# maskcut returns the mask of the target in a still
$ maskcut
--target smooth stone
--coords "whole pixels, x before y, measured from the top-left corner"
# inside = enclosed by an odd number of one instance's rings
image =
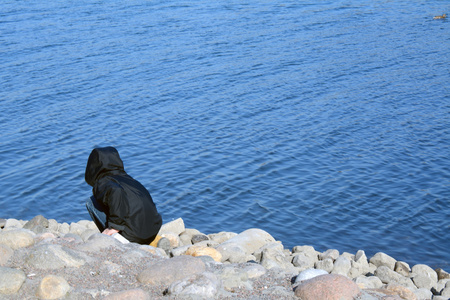
[[[437,268],[436,270],[435,268],[435,272],[436,272],[438,276],[438,280],[446,279],[450,279],[450,274],[442,269],[441,268]]]
[[[368,261],[378,267],[383,266],[385,266],[394,271],[396,260],[390,256],[384,253],[380,252],[377,253]]]
[[[11,229],[13,230],[4,231],[0,232],[0,244],[4,244],[14,250],[21,248],[32,246],[35,243],[34,238],[30,231],[23,229]]]
[[[312,258],[311,257],[306,255],[302,252],[295,254],[292,260],[292,264],[296,267],[300,268],[300,270],[305,270],[311,268],[313,268],[316,261]]]
[[[432,292],[428,289],[422,288],[420,288],[413,292],[418,300],[426,300],[434,298]]]
[[[180,241],[181,241],[181,245],[185,246],[188,245],[192,245],[192,236],[188,234],[185,232],[183,232],[183,233],[179,235]]]
[[[21,287],[25,281],[26,277],[25,273],[21,270],[14,269],[12,268],[0,267],[0,294],[13,294],[17,292]]]
[[[383,286],[383,282],[378,277],[374,276],[359,276],[353,281],[362,289],[378,289],[382,287]]]
[[[0,266],[4,266],[14,253],[14,252],[10,247],[6,245],[0,244]]]
[[[329,258],[333,260],[333,263],[339,256],[339,251],[335,249],[329,249],[322,253],[318,255],[320,260],[324,260]]]
[[[450,286],[447,284],[445,288],[441,291],[441,296],[445,297],[450,298]]]
[[[433,286],[434,285],[438,282],[438,276],[436,272],[430,267],[426,265],[422,264],[416,264],[418,265],[414,265],[411,269],[411,273],[418,275],[422,275],[428,277],[431,281]]]
[[[25,229],[31,229],[37,226],[41,226],[43,228],[48,228],[49,226],[49,222],[46,218],[41,215],[38,215],[26,223],[25,224],[23,227]]]
[[[321,260],[315,263],[315,267],[316,269],[320,269],[324,270],[329,273],[333,270],[334,266],[332,258],[326,258],[328,259]]]
[[[329,274],[325,275],[321,275],[305,281],[299,284],[295,290],[295,295],[303,300],[315,300],[319,299],[324,300],[352,300],[359,295],[361,291],[356,284],[345,276],[334,274]]]
[[[5,229],[10,228],[17,228],[19,229],[23,227],[22,223],[18,220],[14,219],[9,218],[11,219],[7,219],[4,226]]]
[[[365,263],[361,261],[362,262],[351,261],[351,267],[348,273],[348,276],[351,278],[356,278],[359,276],[368,274],[370,271],[369,265],[367,262]]]
[[[368,266],[368,260],[366,255],[364,251],[362,250],[358,250],[354,257],[354,261],[357,263],[363,264],[367,264]]]
[[[39,298],[44,299],[58,299],[63,297],[67,294],[70,289],[70,286],[64,278],[60,276],[50,275],[46,275],[41,281],[38,287],[36,294]]]
[[[439,280],[436,286],[435,290],[435,294],[440,294],[441,291],[445,288],[447,283],[450,282],[450,279],[442,279],[440,280]]]
[[[392,283],[397,283],[403,286],[405,286],[409,288],[416,289],[416,287],[410,278],[405,277],[394,271],[388,267],[386,266],[379,266],[375,272],[375,276],[379,277],[382,282],[387,284]]]
[[[183,232],[186,230],[184,222],[182,218],[178,218],[178,219],[171,221],[162,225],[160,231],[159,230],[159,235],[163,235],[165,233],[172,233],[178,236]]]
[[[344,256],[340,255],[335,261],[334,264],[333,269],[331,272],[331,274],[337,274],[345,276],[347,276],[351,268],[351,263],[349,259]]]
[[[218,279],[215,274],[208,272],[202,272],[204,273],[196,274],[192,275],[182,280],[174,282],[169,286],[168,291],[168,295],[185,296],[194,296],[208,299],[212,299],[217,293],[221,286],[221,283]]]
[[[221,262],[221,260],[222,256],[220,252],[213,248],[209,247],[195,246],[196,245],[189,247],[190,248],[186,251],[186,255],[190,255],[195,257],[200,256],[209,256],[213,258],[216,262]]]
[[[405,262],[397,261],[395,264],[394,271],[395,271],[403,276],[408,277],[410,272],[410,268],[408,264]]]
[[[408,300],[417,300],[417,298],[415,294],[410,290],[408,288],[398,284],[387,284],[384,288],[387,290],[392,292],[398,295],[403,299]]]
[[[103,298],[103,300],[126,300],[130,299],[137,300],[149,300],[151,299],[148,293],[143,290],[139,288],[135,289],[133,289],[114,293],[110,294]]]
[[[138,281],[145,284],[171,284],[172,282],[180,280],[186,277],[194,274],[198,274],[204,272],[206,268],[205,263],[201,259],[195,258],[191,256],[186,255],[182,255],[165,260],[152,265],[140,273],[137,277]]]
[[[203,234],[196,234],[194,235],[193,235],[191,240],[192,244],[195,244],[203,241],[207,241],[209,240],[208,236],[207,236]]]
[[[301,272],[297,276],[295,280],[295,284],[298,284],[302,282],[303,281],[308,280],[321,275],[324,275],[329,274],[324,270],[320,269],[316,269],[310,268],[311,269],[307,269]]]
[[[431,278],[426,275],[422,274],[418,274],[420,275],[415,275],[412,279],[412,280],[416,287],[420,289],[422,288],[430,290],[434,287],[437,286],[437,282],[433,282]]]
[[[33,249],[33,250],[26,260],[26,263],[30,265],[31,267],[39,269],[57,269],[67,267],[79,267],[85,264],[87,256],[83,253],[77,252],[74,250],[57,245],[47,244],[43,244]]]
[[[86,229],[86,230],[82,232],[80,236],[83,241],[85,242],[94,234],[100,233],[98,229]]]
[[[225,242],[234,237],[237,236],[237,233],[231,232],[220,232],[218,233],[210,234],[208,235],[209,239],[216,242],[220,244]]]
[[[240,247],[244,250],[246,254],[252,254],[260,248],[269,243],[275,242],[275,240],[270,234],[263,230],[255,228],[253,228],[244,231],[228,240],[220,244],[217,248],[218,252],[223,252],[219,249],[231,245],[236,245]]]

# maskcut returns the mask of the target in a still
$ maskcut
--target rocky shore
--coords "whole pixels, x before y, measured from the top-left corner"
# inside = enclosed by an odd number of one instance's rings
[[[304,245],[286,249],[268,233],[260,229],[250,229],[240,233],[222,232],[206,235],[195,229],[186,228],[182,218],[164,224],[157,239],[150,245],[124,244],[114,238],[100,233],[93,222],[85,220],[69,224],[46,219],[42,216],[37,216],[31,220],[0,219],[0,299],[210,299],[355,299],[359,300],[394,299],[423,299],[446,300],[450,298],[450,275],[446,271],[421,264],[410,266],[383,253],[378,253],[369,259],[361,249],[356,254],[342,253],[334,249],[319,253],[312,246]]]

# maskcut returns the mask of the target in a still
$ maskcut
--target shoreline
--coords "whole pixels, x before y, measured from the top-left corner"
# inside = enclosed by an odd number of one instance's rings
[[[123,244],[115,238],[101,234],[92,221],[83,220],[69,224],[46,219],[42,216],[37,216],[31,220],[0,219],[0,299],[34,298],[43,299],[126,299],[132,297],[138,299],[280,299],[316,299],[320,293],[331,293],[330,299],[358,299],[365,300],[388,299],[450,299],[450,270],[433,269],[423,263],[412,266],[379,252],[368,259],[362,249],[353,254],[331,249],[319,253],[311,245],[301,245],[288,249],[263,230],[255,228],[246,230],[240,233],[226,232],[204,234],[195,229],[187,228],[181,218],[164,224],[156,240],[149,245]]]

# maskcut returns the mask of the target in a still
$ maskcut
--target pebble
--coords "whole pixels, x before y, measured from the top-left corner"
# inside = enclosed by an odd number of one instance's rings
[[[330,249],[321,253],[309,245],[295,246],[291,252],[264,230],[252,228],[239,233],[223,232],[206,235],[195,229],[185,228],[184,221],[180,218],[164,224],[159,233],[159,240],[153,245],[123,244],[111,237],[101,234],[92,221],[84,220],[68,224],[46,219],[40,215],[27,222],[13,219],[0,219],[0,299],[34,298],[49,299],[164,299],[168,296],[178,299],[214,299],[235,298],[258,299],[276,298],[291,299],[354,299],[363,300],[426,299],[441,300],[450,298],[450,275],[447,271],[419,264],[410,268],[406,262],[397,261],[385,253],[378,252],[369,260],[363,250],[359,250],[355,255],[345,252],[340,255],[338,249]],[[98,278],[109,278],[98,282],[98,286],[87,288],[83,286]],[[115,260],[100,255],[114,249]],[[130,277],[129,272],[130,267],[140,270]],[[115,282],[121,282],[122,290],[114,289]],[[155,296],[155,289],[160,289],[159,294]],[[77,280],[70,279],[77,274]]]

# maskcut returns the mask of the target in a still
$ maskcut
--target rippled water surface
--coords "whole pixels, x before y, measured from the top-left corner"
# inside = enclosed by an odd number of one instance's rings
[[[40,214],[64,223],[89,218],[83,204],[92,191],[84,181],[84,168],[92,147],[112,145],[121,153],[127,171],[149,189],[166,222],[182,216],[187,227],[196,228],[205,233],[224,231],[240,232],[253,226],[266,230],[287,247],[312,244],[319,252],[331,248],[354,253],[361,248],[370,256],[380,251],[411,264],[422,263],[449,269],[450,250],[450,21],[433,19],[434,15],[450,12],[449,2],[445,1],[238,1],[15,1],[5,0],[0,3],[0,218],[28,219]]]

